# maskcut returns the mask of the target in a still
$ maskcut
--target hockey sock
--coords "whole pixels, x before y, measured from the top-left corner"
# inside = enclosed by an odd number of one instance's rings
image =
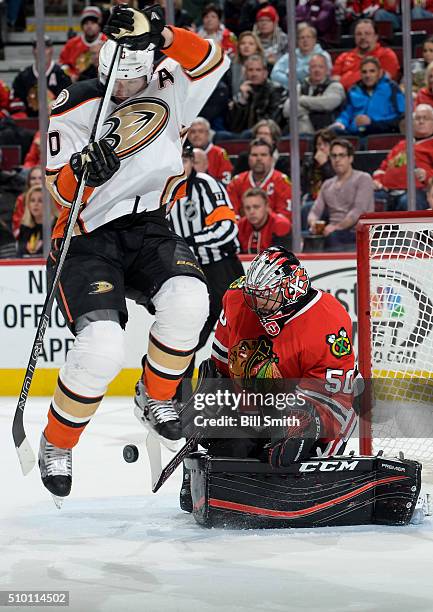
[[[150,397],[159,400],[167,400],[173,398],[180,382],[194,355],[195,349],[184,351],[178,350],[164,345],[151,334],[149,340],[148,352],[144,368],[144,375],[143,379],[146,390]]]
[[[49,442],[60,448],[72,448],[77,444],[81,434],[95,412],[104,396],[92,397],[86,397],[76,394],[65,386],[59,376],[57,386],[48,413],[48,423],[44,431],[44,435]]]

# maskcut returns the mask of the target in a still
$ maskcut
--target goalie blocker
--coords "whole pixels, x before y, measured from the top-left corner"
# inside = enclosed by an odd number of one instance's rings
[[[381,457],[337,456],[329,458],[313,458],[277,470],[255,459],[215,458],[201,451],[188,455],[184,466],[191,471],[191,489],[194,519],[203,526],[262,527],[315,527],[372,524],[405,525],[411,522],[420,522],[418,514],[424,515],[430,513],[422,510],[422,500],[420,496],[421,478],[421,464],[411,460]]]

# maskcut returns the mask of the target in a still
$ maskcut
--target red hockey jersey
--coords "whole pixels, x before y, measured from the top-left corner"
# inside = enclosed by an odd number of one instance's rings
[[[235,211],[238,215],[242,215],[242,196],[249,188],[258,187],[266,191],[268,195],[271,208],[274,212],[282,214],[291,221],[291,185],[289,177],[277,170],[272,169],[262,181],[256,183],[250,170],[235,176],[227,187],[230,199]]]
[[[208,162],[208,174],[220,181],[225,185],[228,185],[232,176],[233,166],[225,149],[210,143],[205,150]]]
[[[242,290],[243,277],[231,285],[223,299],[223,310],[216,329],[212,353],[212,357],[221,373],[234,379],[263,378],[282,378],[298,382],[298,388],[315,407],[320,417],[322,430],[327,432],[326,438],[320,440],[325,446],[324,451],[326,455],[335,454],[350,436],[356,424],[356,414],[352,405],[353,395],[352,391],[355,365],[352,344],[352,323],[347,311],[332,295],[318,291],[316,296],[302,309],[284,324],[281,331],[269,328],[272,333],[267,332],[256,315],[245,303]]]
[[[60,52],[59,60],[58,62],[69,76],[73,79],[77,77],[91,65],[91,59],[90,50],[92,46],[99,45],[101,41],[106,41],[107,37],[102,33],[91,43],[87,43],[82,33],[68,40]]]
[[[406,141],[404,138],[396,145],[390,151],[377,170],[373,173],[373,178],[381,183],[388,190],[407,190],[407,164]],[[425,189],[429,179],[433,177],[433,137],[416,141],[414,146],[415,158],[415,167],[424,169],[426,173],[426,178],[423,183],[416,177],[416,189]]]
[[[267,221],[259,230],[255,230],[246,217],[241,218],[238,225],[238,237],[241,247],[241,253],[256,254],[269,247],[275,245],[288,246],[288,242],[290,237],[291,227],[291,222],[281,214],[270,212]]]

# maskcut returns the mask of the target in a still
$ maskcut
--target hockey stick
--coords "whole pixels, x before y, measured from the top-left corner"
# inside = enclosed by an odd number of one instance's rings
[[[12,431],[13,438],[23,474],[27,475],[35,465],[35,455],[27,438],[24,427],[24,410],[40,352],[42,351],[45,332],[48,325],[51,312],[63,267],[79,212],[86,183],[87,173],[85,171],[77,185],[67,222],[63,239],[61,244],[59,257],[55,267],[55,274],[51,289],[46,297],[36,333],[13,420]],[[90,137],[89,144],[93,142],[99,135],[108,107],[116,78],[117,69],[121,56],[122,46],[117,44],[109,70],[105,92],[100,102]]]

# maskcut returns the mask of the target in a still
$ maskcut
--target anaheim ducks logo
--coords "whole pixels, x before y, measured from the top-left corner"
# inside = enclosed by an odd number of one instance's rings
[[[115,111],[104,123],[109,129],[105,136],[113,147],[119,159],[127,158],[148,146],[163,132],[168,123],[170,113],[168,105],[163,100],[152,98],[139,98],[132,101],[128,101],[117,107]]]
[[[93,294],[97,294],[106,293],[112,291],[114,288],[113,284],[110,283],[106,281],[97,281],[90,284],[91,291],[87,292],[91,295]]]

